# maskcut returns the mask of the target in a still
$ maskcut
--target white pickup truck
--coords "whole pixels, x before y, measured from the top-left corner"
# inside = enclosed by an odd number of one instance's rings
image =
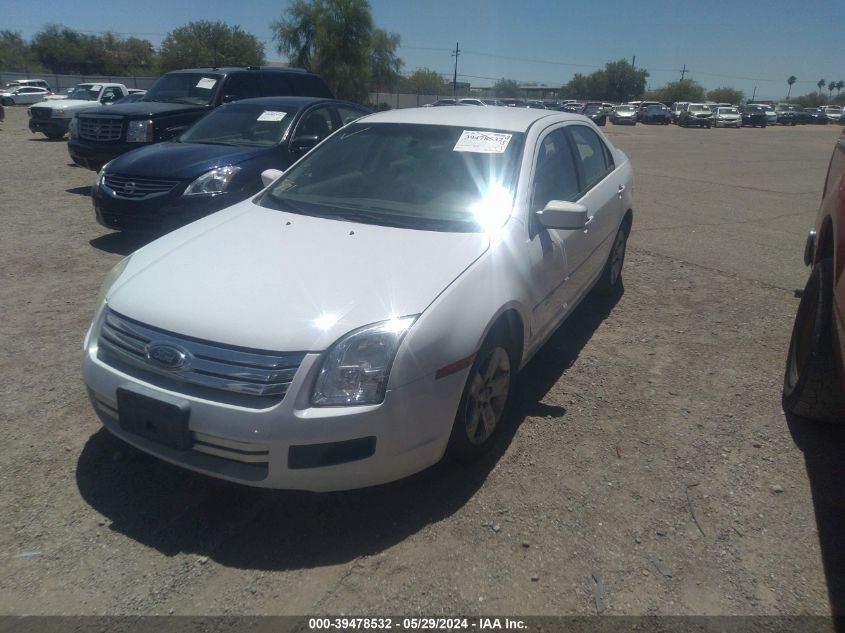
[[[29,129],[33,132],[42,132],[50,139],[60,139],[67,133],[69,125],[75,114],[83,110],[107,106],[130,93],[129,89],[125,85],[117,83],[83,83],[75,86],[65,99],[47,100],[35,104],[28,109],[29,119]]]

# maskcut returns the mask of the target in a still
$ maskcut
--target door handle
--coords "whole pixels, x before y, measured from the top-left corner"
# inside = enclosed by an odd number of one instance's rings
[[[618,196],[621,200],[622,196],[622,195],[625,190],[625,186],[624,184],[620,184],[618,188]]]

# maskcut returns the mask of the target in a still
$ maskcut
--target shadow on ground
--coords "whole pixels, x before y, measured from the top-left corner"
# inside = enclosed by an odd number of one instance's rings
[[[581,350],[623,294],[604,300],[586,300],[519,375],[512,404],[497,445],[481,460],[468,466],[447,460],[402,481],[363,490],[324,494],[256,489],[225,482],[184,470],[135,450],[102,429],[90,438],[79,457],[76,474],[78,487],[85,501],[112,522],[110,528],[169,556],[189,552],[207,556],[221,564],[238,568],[296,569],[337,564],[383,551],[414,533],[457,512],[473,497],[509,446],[520,425],[530,416],[565,416],[566,409],[543,404],[541,400],[577,358]]]
[[[812,495],[819,541],[826,578],[832,615],[839,616],[837,631],[845,632],[845,579],[845,484],[845,426],[818,423],[787,414],[787,423],[794,442],[803,453]]]
[[[140,233],[126,232],[113,232],[90,240],[89,244],[95,248],[107,252],[126,256],[130,254],[154,240],[157,236]]]
[[[68,193],[90,197],[91,195],[91,191],[92,187],[89,185],[87,186],[83,186],[71,188],[64,190]]]

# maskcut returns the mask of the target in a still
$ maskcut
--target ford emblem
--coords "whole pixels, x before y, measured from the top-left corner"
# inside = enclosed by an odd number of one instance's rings
[[[180,348],[170,344],[160,343],[151,343],[147,348],[146,353],[146,357],[153,362],[158,365],[168,369],[178,369],[182,368],[186,365],[188,358],[188,352]]]

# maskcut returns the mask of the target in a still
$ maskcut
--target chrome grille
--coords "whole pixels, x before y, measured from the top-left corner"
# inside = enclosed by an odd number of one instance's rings
[[[120,140],[122,134],[123,120],[118,118],[92,117],[86,117],[78,116],[78,127],[79,137],[83,139],[97,141],[115,141]]]
[[[171,191],[179,182],[179,180],[146,178],[107,173],[104,177],[103,184],[117,197],[132,199],[143,199],[163,195]]]
[[[47,107],[36,107],[34,106],[30,108],[30,112],[33,119],[42,120],[50,119],[52,114],[52,109]]]
[[[100,360],[109,363],[109,355],[118,361],[174,381],[174,390],[179,390],[179,385],[192,385],[225,392],[268,399],[282,400],[305,354],[251,351],[225,345],[198,341],[145,325],[107,309],[98,338]],[[154,359],[150,350],[164,346],[181,354],[182,364],[168,366]]]

